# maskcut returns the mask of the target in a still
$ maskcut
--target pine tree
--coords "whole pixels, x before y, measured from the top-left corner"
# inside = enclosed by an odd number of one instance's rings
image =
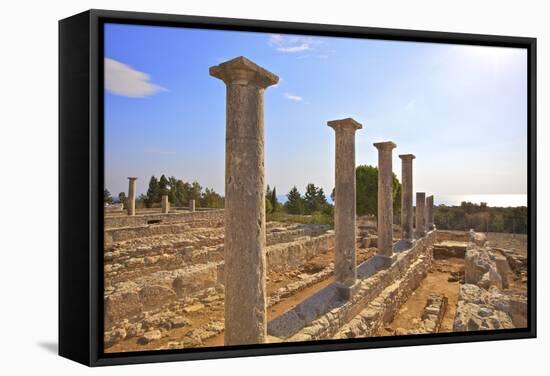
[[[104,189],[104,203],[109,204],[111,204],[113,201],[113,199],[110,192],[106,189]]]
[[[124,192],[120,192],[118,195],[118,201],[123,204],[123,207],[127,207],[127,200],[126,193]]]
[[[305,214],[312,214],[320,209],[319,204],[319,195],[318,188],[314,184],[310,183],[306,185],[306,191],[304,195]]]
[[[168,188],[169,186],[168,197],[169,201],[171,204],[175,204],[176,202],[176,194],[177,180],[175,177],[171,176],[172,177],[168,178]]]
[[[147,200],[145,201],[146,207],[151,208],[154,202],[155,203],[160,202],[161,197],[160,196],[160,189],[159,182],[155,176],[152,176],[149,182],[149,184],[148,189],[146,194]]]
[[[272,190],[270,199],[273,213],[274,212],[277,211],[279,204],[277,199],[276,188],[277,187],[273,187],[273,190]]]
[[[176,181],[175,190],[175,204],[177,207],[181,207],[185,205],[186,201],[186,190],[184,182],[182,180],[178,180]]]
[[[286,210],[287,208],[288,213],[293,214],[304,214],[304,202],[302,197],[295,185],[287,195],[287,200],[288,200],[285,204]]]
[[[168,195],[169,191],[169,181],[165,176],[164,174],[160,176],[159,183],[159,195],[161,199],[163,195]]]

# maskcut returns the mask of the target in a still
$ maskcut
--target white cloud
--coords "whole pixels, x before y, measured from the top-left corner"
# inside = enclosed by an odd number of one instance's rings
[[[284,36],[280,34],[271,34],[268,41],[269,45],[273,46],[278,51],[284,53],[294,53],[306,51],[314,49],[313,45],[317,45],[321,43],[320,41],[313,38],[308,37],[292,36]]]
[[[284,95],[286,99],[290,99],[288,100],[299,102],[303,101],[303,98],[300,96],[295,95],[290,93],[285,93]]]
[[[104,64],[105,80],[104,84],[107,91],[117,95],[135,98],[140,98],[156,94],[157,92],[166,90],[166,89],[151,82],[150,76],[143,72],[134,69],[130,66],[110,58],[104,58]]]

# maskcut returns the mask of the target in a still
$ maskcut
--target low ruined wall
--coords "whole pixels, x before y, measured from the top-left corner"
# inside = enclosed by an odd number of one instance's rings
[[[219,220],[223,221],[224,215],[224,211],[221,209],[217,209],[211,210],[189,212],[181,212],[162,214],[157,212],[153,213],[139,214],[132,216],[122,215],[118,216],[104,216],[104,227],[108,229],[124,227],[131,227],[144,226],[151,223],[151,221],[164,224],[206,219],[207,220]]]
[[[219,288],[223,283],[224,278],[223,245],[195,251],[191,246],[182,246],[175,254],[162,253],[162,248],[157,249],[158,254],[152,254],[152,250],[148,248],[132,251],[132,257],[117,255],[112,252],[104,254],[108,263],[105,267],[106,285],[105,310],[105,327],[108,328],[125,318],[131,318],[151,309],[161,309],[163,305],[180,298],[188,296],[209,288]],[[316,237],[304,237],[293,242],[278,244],[267,247],[267,271],[287,271],[297,268],[311,258],[333,247],[334,234],[330,232]],[[180,263],[180,269],[163,270],[162,266],[168,264],[174,265]],[[118,257],[117,262],[113,264],[113,257]],[[112,281],[120,281],[112,287]],[[143,273],[148,267],[150,272]],[[124,273],[121,277],[118,273]]]
[[[276,244],[268,247],[266,251],[268,271],[287,271],[299,267],[306,261],[321,253],[325,252],[334,247],[334,234],[331,230],[329,233],[314,237],[306,237],[287,243]]]
[[[424,278],[431,264],[432,258],[432,246],[435,240],[435,232],[430,232],[423,238],[417,241],[411,249],[394,254],[394,259],[391,266],[383,270],[380,259],[373,257],[358,267],[358,284],[350,301],[343,301],[337,288],[333,284],[327,287],[289,311],[268,323],[268,334],[284,341],[306,341],[332,338],[340,335],[347,336],[348,331],[344,328],[345,334],[339,334],[343,327],[358,316],[368,306],[377,302],[379,307],[384,307],[379,310],[375,320],[368,314],[369,319],[363,318],[356,326],[362,329],[366,322],[374,326],[383,322],[389,322],[399,307],[412,293]]]
[[[104,244],[107,246],[113,243],[117,242],[163,235],[173,235],[183,233],[191,229],[200,227],[207,228],[218,228],[223,226],[223,220],[215,219],[205,219],[201,220],[194,220],[183,223],[163,224],[155,224],[133,227],[106,229],[104,232]]]
[[[436,233],[436,242],[450,241],[463,242],[469,242],[469,233],[465,231],[461,231],[441,230],[437,230]]]
[[[107,294],[104,299],[105,319],[105,328],[108,328],[119,320],[132,318],[150,310],[160,310],[166,304],[171,302],[179,297],[184,297],[210,287],[218,287],[218,263],[208,263],[171,271],[158,272],[132,282],[121,283],[116,291]]]

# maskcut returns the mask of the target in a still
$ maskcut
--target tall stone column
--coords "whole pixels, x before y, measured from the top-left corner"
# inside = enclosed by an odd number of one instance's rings
[[[190,199],[189,205],[189,209],[191,212],[195,212],[195,201],[193,198],[191,201]]]
[[[129,181],[129,185],[127,201],[127,214],[131,216],[135,216],[135,211],[136,189],[136,183],[137,177],[128,177]]]
[[[225,238],[224,242],[225,314],[224,345],[234,345],[264,343],[266,339],[266,280],[265,229],[264,129],[264,89],[278,82],[278,77],[243,57],[238,57],[219,65],[210,68],[210,75],[223,81],[226,85],[226,154],[225,177]]]
[[[410,241],[414,238],[413,227],[413,220],[414,216],[413,211],[413,160],[416,157],[412,154],[398,155],[402,162],[402,173],[401,178],[402,182],[401,201],[401,216],[402,240]]]
[[[425,192],[417,192],[416,195],[416,236],[419,238],[424,236],[426,227],[425,215],[426,197]]]
[[[163,214],[167,214],[169,211],[169,205],[168,195],[162,195],[162,212]]]
[[[425,220],[426,222],[426,229],[431,231],[434,227],[434,197],[435,196],[431,195],[426,198],[426,216]]]
[[[392,164],[392,151],[397,145],[390,141],[385,142],[373,143],[378,150],[378,213],[377,217],[378,221],[378,256],[383,259],[383,265],[388,267],[391,263],[391,258],[393,251],[393,187]]]
[[[344,298],[349,298],[351,294],[351,289],[356,283],[356,248],[355,244],[356,214],[356,189],[355,166],[355,131],[362,128],[361,124],[350,118],[339,120],[329,121],[327,125],[335,130],[335,249],[335,284],[344,291]]]

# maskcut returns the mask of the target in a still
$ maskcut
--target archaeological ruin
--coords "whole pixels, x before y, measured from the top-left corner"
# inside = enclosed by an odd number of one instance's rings
[[[166,195],[162,197],[160,208],[136,209],[136,177],[129,177],[126,211],[104,212],[104,344],[106,352],[116,352],[318,340],[514,328],[527,326],[526,247],[521,235],[438,230],[434,218],[434,195],[414,191],[413,154],[401,154],[401,213],[393,213],[393,150],[398,146],[391,141],[373,143],[378,155],[378,217],[356,216],[355,134],[364,127],[352,118],[328,121],[327,125],[334,130],[335,164],[334,178],[335,198],[334,226],[266,221],[265,203],[264,128],[264,91],[279,81],[277,76],[242,56],[210,68],[209,75],[222,81],[226,88],[225,205],[223,209],[199,208],[192,199],[187,207],[171,206]]]

